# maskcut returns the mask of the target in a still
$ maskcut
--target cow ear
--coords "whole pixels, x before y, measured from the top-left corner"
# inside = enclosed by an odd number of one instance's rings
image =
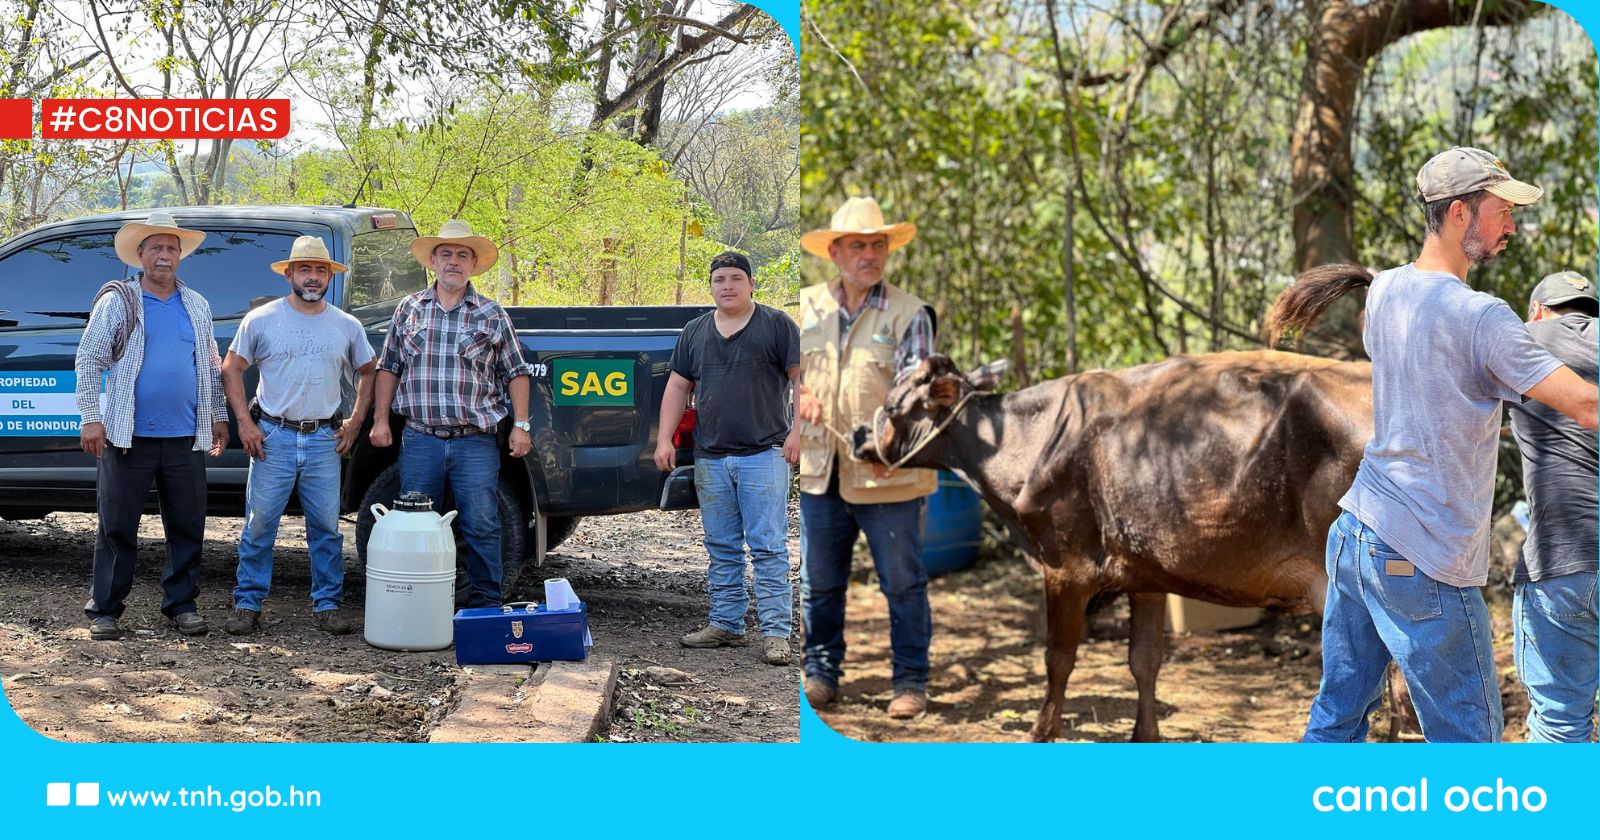
[[[951,407],[960,399],[962,380],[957,377],[948,375],[939,377],[930,383],[928,389],[928,395],[925,401],[926,407],[930,410]]]
[[[925,373],[931,378],[936,378],[948,374],[959,373],[953,362],[948,357],[938,353],[933,353],[923,359],[916,370],[920,373]]]
[[[968,374],[966,378],[968,383],[974,390],[983,391],[991,391],[1000,383],[1009,367],[1009,360],[1002,358],[975,369]]]

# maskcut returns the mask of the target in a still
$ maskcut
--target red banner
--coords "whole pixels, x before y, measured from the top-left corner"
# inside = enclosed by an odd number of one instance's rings
[[[282,139],[289,132],[289,99],[47,99],[42,102],[42,136],[47,139]]]
[[[28,139],[32,137],[32,101],[28,99],[0,99],[0,139]]]

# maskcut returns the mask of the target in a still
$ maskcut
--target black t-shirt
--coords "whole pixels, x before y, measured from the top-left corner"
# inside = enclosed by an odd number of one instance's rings
[[[790,428],[787,404],[789,389],[788,370],[800,363],[799,334],[796,323],[781,311],[759,304],[744,329],[725,339],[716,328],[713,311],[688,322],[681,333],[669,363],[669,369],[694,382],[698,417],[695,432],[696,458],[714,458],[732,455],[751,455],[782,444]]]
[[[1585,430],[1565,415],[1532,399],[1511,410],[1513,431],[1522,456],[1526,494],[1530,509],[1530,528],[1513,578],[1518,582],[1543,579],[1580,572],[1594,572],[1597,567],[1597,489],[1600,485],[1596,433]],[[1592,316],[1574,313],[1534,322],[1527,326],[1535,340],[1588,382],[1596,383],[1600,329]]]

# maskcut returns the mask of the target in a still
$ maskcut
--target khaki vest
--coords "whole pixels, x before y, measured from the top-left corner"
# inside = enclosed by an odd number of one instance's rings
[[[802,289],[800,299],[800,339],[802,382],[823,405],[823,421],[848,436],[859,426],[870,424],[877,409],[884,405],[895,380],[894,358],[897,347],[912,319],[926,303],[885,283],[887,309],[864,306],[853,323],[846,343],[840,344],[839,304],[834,292],[842,280],[835,281]],[[826,493],[833,464],[838,463],[840,496],[852,505],[907,501],[931,494],[937,489],[937,473],[926,469],[899,469],[885,479],[875,478],[870,464],[853,460],[846,445],[822,427],[798,421],[802,437],[799,485],[801,492],[820,495]]]

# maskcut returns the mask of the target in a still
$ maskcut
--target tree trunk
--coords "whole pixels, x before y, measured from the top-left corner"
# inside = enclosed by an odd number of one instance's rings
[[[596,305],[603,306],[608,306],[612,304],[616,285],[617,260],[615,256],[618,240],[607,236],[603,241],[603,251],[605,255],[601,261],[600,274],[600,287]]]
[[[375,118],[376,108],[377,67],[381,59],[381,51],[385,34],[384,19],[389,11],[391,0],[379,0],[373,18],[372,27],[363,63],[362,108],[358,134],[358,139],[365,136]]]
[[[1350,131],[1354,115],[1356,95],[1365,72],[1365,59],[1359,55],[1355,19],[1346,0],[1326,0],[1316,14],[1307,45],[1306,71],[1303,76],[1290,148],[1294,196],[1293,230],[1296,247],[1296,273],[1331,262],[1357,261],[1353,222],[1354,175]]]
[[[1465,23],[1474,14],[1474,4],[1441,0],[1384,0],[1358,5],[1348,0],[1321,0],[1312,6],[1306,61],[1290,146],[1294,202],[1293,221],[1296,273],[1329,263],[1362,261],[1354,227],[1355,179],[1351,134],[1356,118],[1356,101],[1369,61],[1390,45],[1411,34]],[[1365,357],[1358,325],[1360,302],[1353,297],[1335,304],[1310,334],[1341,346],[1331,355],[1355,358]],[[1519,24],[1543,7],[1525,0],[1508,0],[1483,9],[1477,20],[1482,25]],[[1375,177],[1411,179],[1415,172],[1374,173]]]
[[[1332,262],[1359,262],[1359,248],[1354,235],[1353,209],[1356,192],[1351,137],[1358,93],[1369,61],[1390,45],[1411,34],[1466,23],[1474,13],[1474,4],[1440,0],[1384,0],[1358,5],[1347,0],[1321,0],[1312,6],[1313,23],[1309,29],[1306,66],[1291,139],[1293,193],[1296,197],[1293,215],[1297,272]],[[1509,0],[1484,7],[1477,21],[1484,26],[1516,24],[1529,19],[1543,7],[1527,0]],[[1381,177],[1411,178],[1414,173],[1379,173]]]
[[[661,108],[665,86],[665,76],[651,86],[642,81],[666,58],[666,45],[675,41],[679,26],[667,23],[647,27],[639,33],[635,40],[635,52],[625,84],[626,89],[639,91],[639,113],[625,116],[617,122],[620,130],[641,145],[649,145],[658,133]],[[669,16],[674,10],[674,0],[661,0],[655,12]]]
[[[683,293],[686,268],[686,245],[688,225],[688,217],[687,194],[681,220],[679,250],[679,261],[676,280],[675,303],[681,305],[683,301]]]
[[[1021,388],[1028,388],[1031,384],[1031,379],[1028,368],[1026,355],[1024,325],[1021,305],[1013,304],[1010,317],[1012,336],[1012,364],[1017,376]]]
[[[1063,260],[1064,318],[1066,334],[1065,343],[1065,373],[1070,375],[1078,372],[1077,331],[1077,315],[1075,295],[1075,199],[1074,195],[1076,176],[1075,165],[1073,175],[1066,179],[1063,186],[1065,207],[1064,217]],[[1074,130],[1069,124],[1068,131]],[[1070,121],[1071,115],[1070,108],[1068,113]]]
[[[674,48],[669,51],[649,41],[650,33],[644,33],[635,60],[634,66],[623,89],[614,96],[609,95],[610,58],[614,53],[609,41],[602,48],[600,54],[601,65],[596,74],[596,107],[591,117],[590,130],[599,130],[607,122],[621,113],[643,104],[645,112],[651,109],[645,99],[667,83],[673,73],[698,56],[701,52],[724,38],[723,32],[740,32],[742,38],[746,24],[759,12],[753,7],[739,3],[714,23],[716,30],[700,30],[694,36],[682,31],[673,42]],[[669,0],[662,5],[669,11],[673,5]],[[624,129],[630,129],[637,123],[625,122]]]
[[[520,275],[518,271],[517,249],[513,232],[516,228],[516,220],[525,200],[525,187],[519,183],[513,183],[509,190],[506,202],[505,230],[507,231],[507,239],[504,251],[507,258],[505,279],[509,289],[509,299],[512,305],[520,305]]]
[[[654,144],[659,134],[662,118],[664,96],[666,85],[663,81],[655,86],[646,96],[634,135],[635,141],[641,145],[649,146]]]

